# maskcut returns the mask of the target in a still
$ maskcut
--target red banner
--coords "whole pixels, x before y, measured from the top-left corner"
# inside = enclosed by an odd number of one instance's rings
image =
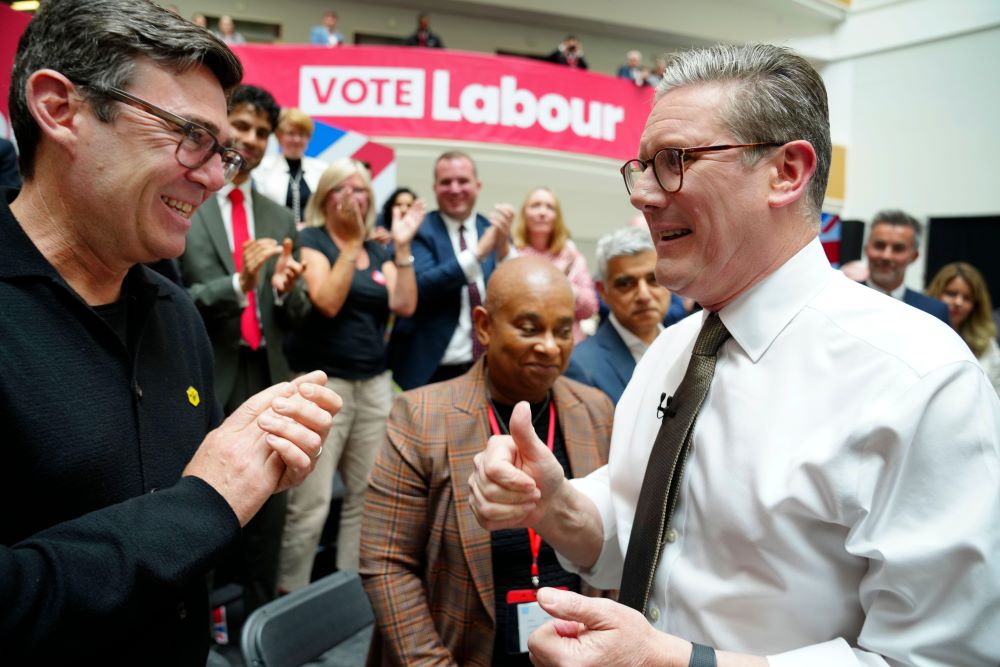
[[[11,73],[18,43],[21,35],[31,18],[29,14],[12,10],[9,5],[0,3],[0,137],[9,138],[12,134],[10,127],[8,111],[8,95],[11,78]]]
[[[454,51],[398,47],[344,47],[332,49],[311,47],[246,45],[234,48],[246,68],[245,81],[267,88],[282,106],[296,106],[317,119],[375,137],[414,137],[510,144],[623,159],[634,158],[652,99],[652,88],[638,88],[628,81],[533,60]]]

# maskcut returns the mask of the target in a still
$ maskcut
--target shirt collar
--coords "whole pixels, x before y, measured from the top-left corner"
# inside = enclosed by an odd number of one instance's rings
[[[779,334],[816,294],[822,290],[837,273],[830,265],[820,241],[817,236],[776,270],[764,278],[723,308],[718,314],[734,339],[755,364],[760,359]]]
[[[637,361],[645,352],[648,349],[649,345],[629,330],[618,320],[612,311],[609,315],[609,321],[619,335],[633,357]],[[662,322],[658,326],[659,331],[663,330]]]
[[[476,213],[474,210],[469,217],[461,221],[453,218],[447,215],[442,211],[439,212],[442,219],[450,229],[457,231],[459,227],[464,225],[466,229],[475,229]]]
[[[16,197],[20,190],[8,190],[5,197],[0,197],[0,238],[4,239],[0,246],[0,278],[35,277],[46,278],[61,285],[68,290],[72,289],[26,234],[10,208],[10,204]],[[136,265],[129,269],[123,289],[127,288],[129,283],[154,287],[159,296],[169,296],[169,291],[157,284],[147,279],[142,266]]]
[[[898,300],[903,300],[905,295],[906,287],[905,283],[901,283],[898,287],[890,291],[886,291],[868,279],[864,283],[869,287]]]
[[[238,186],[232,183],[226,183],[216,194],[220,202],[228,200],[230,192],[238,188],[244,193],[244,201],[249,201],[251,197],[252,185],[252,176]]]
[[[0,208],[0,237],[3,241],[0,245],[0,278],[7,278],[33,276],[42,276],[58,280],[59,275],[26,234],[10,208],[10,203],[18,196],[19,190],[13,189],[4,192]]]

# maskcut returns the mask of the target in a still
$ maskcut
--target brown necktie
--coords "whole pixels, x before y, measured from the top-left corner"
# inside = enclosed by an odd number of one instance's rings
[[[467,284],[470,308],[470,321],[471,319],[471,312],[482,303],[480,294],[477,283],[474,279]],[[472,361],[475,362],[484,352],[485,348],[479,341],[476,334],[474,325],[472,328],[472,344],[473,356]],[[464,224],[459,227],[459,242],[460,250],[463,251],[467,249],[467,244],[464,236],[465,228]]]
[[[624,572],[618,601],[643,613],[649,598],[658,561],[663,549],[677,497],[697,415],[709,389],[714,374],[718,349],[731,336],[716,312],[708,316],[696,340],[690,361],[684,376],[673,397],[669,399],[650,455],[638,500],[624,566]]]

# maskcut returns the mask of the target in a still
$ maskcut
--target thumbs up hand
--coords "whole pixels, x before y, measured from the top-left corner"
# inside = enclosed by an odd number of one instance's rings
[[[486,449],[475,456],[475,470],[469,479],[471,507],[480,524],[487,530],[535,526],[545,517],[550,501],[566,482],[562,467],[554,455],[535,433],[531,421],[530,407],[523,401],[515,407],[510,422],[510,436],[492,436]]]

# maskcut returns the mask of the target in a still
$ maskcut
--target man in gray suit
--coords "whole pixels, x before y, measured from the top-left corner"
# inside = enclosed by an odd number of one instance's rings
[[[279,109],[272,96],[261,88],[243,85],[233,92],[228,118],[233,149],[239,152],[247,163],[242,171],[195,212],[180,267],[183,280],[205,323],[214,351],[216,394],[227,415],[262,388],[292,377],[282,350],[284,335],[303,321],[311,306],[301,280],[302,265],[297,261],[297,233],[292,213],[251,189],[251,171],[260,163],[269,137],[277,123]],[[244,530],[242,547],[234,565],[236,577],[243,583],[245,612],[249,612],[275,596],[278,557],[286,503],[285,493],[273,496]]]

